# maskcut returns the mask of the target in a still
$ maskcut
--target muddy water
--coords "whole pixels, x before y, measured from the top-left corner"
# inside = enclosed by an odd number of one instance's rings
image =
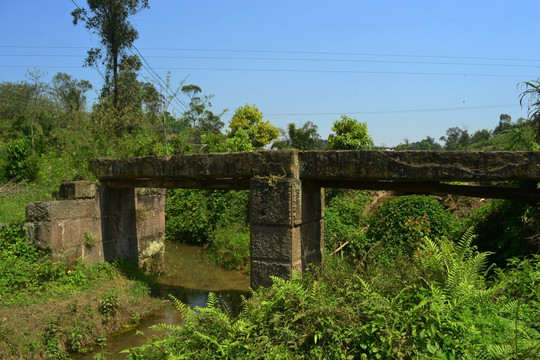
[[[243,271],[228,271],[207,262],[202,248],[198,246],[188,245],[171,242],[165,242],[165,259],[164,274],[158,279],[159,285],[152,295],[168,300],[170,294],[185,303],[193,307],[198,306],[203,308],[206,304],[209,292],[215,292],[220,298],[234,312],[240,303],[241,295],[249,296],[249,278]],[[165,309],[153,314],[145,320],[135,329],[107,338],[105,350],[108,360],[125,359],[126,354],[118,354],[122,350],[141,345],[145,343],[146,339],[162,333],[148,328],[153,325],[162,323],[173,324],[182,324],[182,318],[170,303]],[[94,351],[78,359],[91,360],[97,352]],[[136,330],[142,331],[145,336],[136,334]]]

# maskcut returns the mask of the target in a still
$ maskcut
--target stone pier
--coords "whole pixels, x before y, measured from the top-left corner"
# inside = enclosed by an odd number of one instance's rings
[[[277,153],[274,159],[265,158],[265,164],[259,164],[255,161],[255,177],[251,180],[250,184],[251,274],[251,287],[270,286],[272,282],[270,276],[288,278],[293,270],[300,272],[306,270],[308,263],[321,262],[323,253],[323,238],[324,194],[321,188],[309,183],[300,180],[298,159],[293,152]]]

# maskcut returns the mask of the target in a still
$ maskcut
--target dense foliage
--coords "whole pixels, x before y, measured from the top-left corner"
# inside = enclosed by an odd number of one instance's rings
[[[369,191],[362,191],[327,189],[326,194],[324,233],[324,239],[325,247],[330,253],[342,248],[344,253],[353,254],[357,250],[362,247],[365,240],[365,231],[368,227],[369,215],[366,210],[367,205],[371,198]]]
[[[389,261],[399,255],[411,255],[425,236],[438,238],[442,236],[452,238],[457,230],[458,220],[449,212],[432,196],[410,195],[393,199],[381,205],[376,211],[370,222],[369,228],[366,232],[366,242],[363,246],[372,246],[376,244],[381,248],[380,252]]]
[[[391,199],[373,212],[370,192],[327,190],[325,225],[326,262],[301,277],[295,274],[290,281],[275,278],[273,287],[255,292],[238,317],[227,313],[212,295],[207,308],[192,310],[176,301],[186,320],[186,326],[159,325],[168,332],[163,340],[155,339],[130,354],[131,359],[199,358],[310,359],[532,359],[540,357],[540,256],[540,211],[538,206],[494,200],[461,223],[433,197],[414,195]],[[28,71],[26,81],[0,83],[0,224],[24,221],[27,202],[51,199],[63,179],[93,179],[87,165],[90,158],[248,151],[266,148],[368,150],[374,146],[366,124],[344,115],[335,121],[327,141],[320,138],[315,124],[308,121],[302,127],[290,122],[286,131],[272,125],[255,104],[237,107],[225,133],[221,117],[227,110],[213,113],[210,94],[204,94],[199,85],[182,83],[173,91],[169,76],[164,84],[138,80],[142,59],[127,52],[139,35],[128,18],[149,6],[147,1],[87,1],[87,9],[78,7],[72,12],[74,23],[81,22],[100,37],[102,47],[89,50],[86,65],[105,64],[105,84],[96,102],[88,104],[86,95],[93,85],[61,72],[53,76],[49,85],[44,81],[46,74],[38,70]],[[28,243],[19,225],[0,227],[0,358],[27,357],[62,359],[94,342],[103,346],[105,334],[127,323],[136,323],[150,301],[146,282],[126,280],[126,266],[106,264],[90,266],[77,262],[56,262]],[[178,189],[167,191],[166,216],[166,238],[205,245],[209,258],[229,269],[249,268],[249,196],[247,191],[211,191]],[[529,81],[520,100],[529,99],[530,118],[514,121],[503,113],[493,130],[482,129],[472,133],[458,127],[450,127],[438,143],[433,137],[398,145],[397,150],[540,150],[540,82]],[[128,272],[144,278],[135,268]],[[469,226],[478,235],[473,246],[473,236]],[[489,269],[491,261],[502,268]],[[31,317],[33,329],[27,327]]]
[[[535,254],[540,253],[540,207],[525,203],[500,200],[493,200],[491,203],[478,209],[468,218],[464,222],[474,227],[475,231],[478,235],[477,242],[478,246],[481,250],[494,252],[493,261],[502,266],[506,263],[506,260],[512,257],[524,257],[531,253]]]
[[[456,359],[535,359],[540,353],[540,329],[537,315],[539,311],[539,284],[533,280],[540,276],[540,256],[524,261],[513,260],[510,271],[500,271],[495,282],[489,282],[485,276],[488,253],[478,253],[471,244],[473,236],[468,233],[457,243],[444,238],[436,239],[424,238],[413,257],[396,259],[395,266],[390,268],[367,262],[353,264],[336,257],[329,257],[324,266],[315,268],[303,277],[294,276],[289,282],[275,277],[273,287],[255,292],[239,316],[234,317],[222,310],[216,297],[210,297],[208,307],[192,310],[177,301],[177,306],[186,318],[185,327],[164,324],[156,327],[166,331],[164,340],[154,339],[143,347],[131,350],[128,359],[224,359]]]
[[[372,148],[373,144],[373,140],[368,131],[367,127],[367,123],[356,120],[345,115],[341,115],[341,119],[337,120],[333,123],[332,130],[334,133],[330,134],[328,140],[328,148],[334,150],[368,150]]]
[[[203,244],[209,241],[218,229],[234,224],[244,227],[248,225],[248,201],[249,193],[245,191],[214,191],[183,189],[168,190],[166,202],[166,236],[169,240]]]
[[[229,124],[228,136],[233,137],[240,131],[246,131],[253,148],[260,148],[271,143],[275,139],[279,136],[279,129],[273,125],[268,121],[264,121],[262,112],[254,105],[245,104],[245,106],[237,108]]]

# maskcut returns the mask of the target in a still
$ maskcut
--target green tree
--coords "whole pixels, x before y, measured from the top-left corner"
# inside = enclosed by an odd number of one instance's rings
[[[510,130],[514,127],[511,121],[511,116],[507,114],[501,114],[498,126],[493,130],[493,134],[496,135]]]
[[[114,105],[114,98],[108,95],[102,95],[99,103],[95,104],[92,112],[93,120],[96,126],[96,130],[98,134],[108,136],[112,135],[119,137],[127,133],[133,135],[141,131],[148,131],[153,132],[159,125],[160,112],[162,108],[163,98],[154,86],[148,82],[139,81],[137,73],[143,65],[137,56],[125,56],[120,63],[117,78],[117,85],[118,97],[116,105]]]
[[[58,102],[65,112],[71,112],[83,110],[86,108],[86,96],[83,94],[92,88],[91,83],[85,80],[78,80],[73,78],[72,76],[65,73],[59,72],[52,79],[52,92],[53,96]]]
[[[435,139],[429,136],[426,137],[426,138],[418,142],[414,142],[410,143],[408,139],[404,139],[404,144],[401,144],[397,146],[396,147],[397,150],[438,150],[442,149],[442,147],[439,143],[435,142]]]
[[[317,127],[312,121],[307,121],[301,128],[297,128],[295,123],[289,123],[287,132],[280,130],[282,134],[282,139],[276,141],[272,144],[272,148],[281,150],[282,149],[291,148],[303,150],[310,150],[323,147],[325,143],[321,140],[317,131]]]
[[[38,111],[43,111],[43,109],[38,109],[38,101],[41,97],[45,97],[45,93],[48,87],[48,86],[40,80],[47,74],[37,69],[32,70],[34,71],[27,70],[26,76],[33,82],[33,100],[32,98],[33,106],[33,113],[30,115],[29,120],[31,140],[32,150],[35,154],[36,149],[35,142],[36,133],[37,129],[36,128],[37,124],[36,123],[38,116]]]
[[[106,67],[106,71],[104,91],[106,96],[112,86],[113,97],[112,104],[117,109],[119,105],[119,79],[118,75],[120,60],[127,55],[126,50],[132,47],[133,43],[138,37],[138,32],[129,20],[129,17],[134,15],[143,9],[149,8],[148,0],[87,0],[88,9],[77,7],[72,13],[74,26],[81,21],[85,23],[86,28],[99,36],[101,40],[102,48],[93,48],[88,51],[88,55],[85,62],[85,66],[94,66],[101,61]],[[104,47],[106,54],[102,52]]]
[[[523,105],[524,98],[529,98],[528,109],[529,119],[531,120],[532,124],[535,129],[535,136],[534,141],[536,142],[534,145],[538,146],[537,142],[540,142],[540,77],[539,79],[522,83],[525,87],[525,89],[520,95],[520,105]]]
[[[369,135],[366,122],[360,122],[357,120],[344,115],[342,115],[340,120],[336,120],[332,127],[333,134],[330,134],[328,140],[328,148],[334,150],[368,150],[372,148],[373,144],[373,138]]]
[[[458,127],[450,127],[446,132],[446,137],[441,137],[440,140],[445,141],[445,150],[463,150],[469,145],[471,141],[470,136],[467,130],[463,130]]]
[[[35,90],[32,85],[27,82],[2,82],[0,85],[0,141],[6,142],[23,136],[23,128],[26,122],[26,118],[29,111],[31,111]]]
[[[210,101],[214,96],[213,94],[209,95],[201,96],[202,90],[199,86],[191,84],[183,86],[181,90],[189,99],[189,107],[184,113],[181,118],[182,123],[187,127],[188,126],[195,130],[198,134],[197,138],[200,138],[201,134],[206,133],[219,134],[224,125],[220,118],[226,110],[224,110],[221,114],[217,115],[208,109],[212,106]]]
[[[486,129],[480,129],[482,130],[478,130],[471,136],[470,143],[473,144],[484,144],[492,137],[492,133],[490,130]]]
[[[228,109],[223,110],[221,113],[217,114],[210,110],[212,105],[210,101],[215,95],[202,95],[202,90],[198,85],[190,84],[181,87],[181,92],[189,99],[189,103],[179,120],[173,124],[172,131],[178,135],[175,136],[178,141],[177,150],[181,153],[197,151],[198,152],[204,151],[218,152],[225,137],[220,131],[225,124],[221,121],[221,117]]]
[[[279,129],[268,122],[270,121],[264,121],[262,112],[254,105],[245,104],[245,106],[237,108],[229,123],[229,130],[227,134],[228,137],[235,137],[237,133],[241,130],[247,131],[251,143],[254,148],[260,148],[271,143],[271,142],[279,137]]]
[[[49,86],[40,80],[45,74],[37,70],[27,72],[26,77],[30,80],[18,83],[6,82],[0,83],[0,140],[6,142],[10,140],[19,139],[24,136],[28,136],[30,140],[32,152],[40,152],[40,142],[44,133],[48,134],[54,125],[57,119],[57,115],[54,102],[49,98]]]

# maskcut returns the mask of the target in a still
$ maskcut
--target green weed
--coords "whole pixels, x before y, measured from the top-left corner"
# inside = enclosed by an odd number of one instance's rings
[[[250,234],[248,229],[243,229],[237,225],[230,225],[225,228],[218,229],[207,250],[207,253],[214,262],[227,269],[234,270],[244,269],[249,264],[250,254]]]
[[[119,295],[117,291],[113,289],[103,294],[98,306],[98,312],[104,317],[104,321],[108,321],[115,316],[118,310],[119,302]]]

